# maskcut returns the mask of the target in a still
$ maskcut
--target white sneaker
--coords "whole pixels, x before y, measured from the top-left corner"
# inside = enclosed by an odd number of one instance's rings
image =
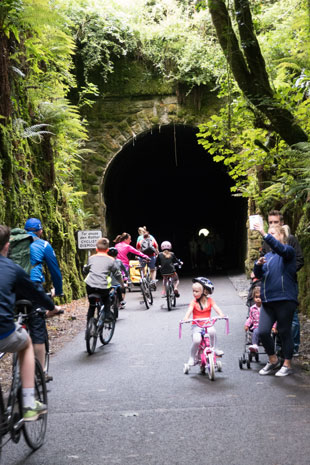
[[[293,369],[285,366],[283,365],[279,371],[275,374],[275,376],[282,377],[289,375],[293,373]]]
[[[275,364],[268,362],[267,363],[259,372],[260,375],[267,375],[274,372],[274,370],[280,367],[281,365],[281,363],[279,359],[278,360]],[[277,375],[280,376],[282,375]]]
[[[219,349],[216,349],[215,352],[216,357],[217,356],[221,356],[224,355],[224,351]]]
[[[184,374],[188,374],[190,370],[190,368],[189,364],[184,363],[186,364],[184,364],[183,372]]]

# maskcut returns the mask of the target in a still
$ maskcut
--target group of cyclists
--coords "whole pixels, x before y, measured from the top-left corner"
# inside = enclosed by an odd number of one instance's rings
[[[96,248],[96,253],[90,257],[87,265],[86,290],[88,296],[95,293],[100,295],[105,309],[106,319],[114,318],[110,310],[110,304],[109,295],[111,286],[115,286],[119,294],[120,308],[124,308],[126,304],[125,299],[126,286],[130,280],[130,256],[138,257],[142,264],[148,266],[150,270],[151,288],[156,291],[156,278],[157,268],[160,268],[163,279],[163,285],[168,276],[172,278],[176,297],[180,296],[178,289],[179,279],[176,270],[176,265],[181,265],[182,263],[175,255],[172,250],[172,244],[168,241],[161,242],[160,250],[158,244],[154,237],[149,233],[145,227],[138,228],[139,235],[135,247],[131,245],[131,235],[125,232],[117,236],[114,240],[115,246],[110,247],[110,243],[108,238],[102,238],[97,241]],[[88,320],[92,315],[93,309],[90,304],[88,312]],[[163,295],[165,291],[163,286]]]
[[[45,355],[46,321],[39,313],[35,313],[29,318],[28,331],[16,324],[14,310],[16,301],[22,298],[29,300],[32,304],[33,309],[42,308],[46,309],[46,316],[51,317],[59,312],[60,307],[54,304],[53,297],[62,295],[63,289],[62,277],[55,252],[49,242],[42,239],[43,229],[41,222],[38,218],[29,218],[24,225],[24,230],[17,230],[30,238],[29,248],[30,254],[30,273],[26,272],[10,254],[10,241],[12,246],[12,232],[8,226],[0,225],[0,352],[18,353],[22,383],[23,409],[24,421],[33,421],[47,411],[47,406],[35,400],[34,391],[34,381],[35,357],[44,368]],[[160,266],[163,277],[172,276],[175,295],[179,296],[178,286],[179,281],[175,266],[182,263],[174,255],[170,241],[162,242],[160,249],[154,237],[149,234],[145,227],[140,227],[136,247],[131,246],[131,235],[125,232],[114,239],[115,246],[110,247],[109,239],[103,237],[96,243],[96,253],[90,256],[88,262],[88,272],[85,280],[87,296],[94,292],[100,294],[102,302],[105,307],[105,318],[109,320],[115,317],[110,310],[110,301],[109,294],[112,285],[117,288],[121,308],[125,307],[126,282],[130,277],[129,253],[133,254],[149,266],[153,288],[156,289],[156,271]],[[46,293],[43,286],[45,280],[43,269],[45,264],[51,275],[54,288],[50,297]],[[86,321],[91,317],[93,309],[89,306]],[[46,382],[53,378],[46,374]]]

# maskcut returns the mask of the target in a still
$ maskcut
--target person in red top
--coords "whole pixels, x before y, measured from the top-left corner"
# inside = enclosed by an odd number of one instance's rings
[[[221,317],[225,316],[220,308],[210,296],[214,292],[214,287],[212,283],[208,278],[202,277],[193,278],[193,286],[192,286],[194,298],[190,304],[183,320],[186,321],[189,319],[210,318],[212,307],[217,314]],[[188,360],[188,365],[193,366],[195,363],[195,359],[201,339],[201,328],[193,322],[192,325],[192,343],[189,361]],[[216,343],[216,332],[213,326],[207,329],[210,336],[210,340],[211,346],[215,347]],[[216,349],[216,355],[223,355],[223,351]]]

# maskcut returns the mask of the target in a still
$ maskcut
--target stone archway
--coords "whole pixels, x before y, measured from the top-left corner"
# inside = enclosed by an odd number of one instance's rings
[[[133,144],[145,134],[153,130],[158,130],[162,127],[172,124],[196,127],[205,121],[208,114],[212,114],[219,105],[215,97],[210,96],[207,110],[198,112],[192,107],[187,107],[179,104],[175,95],[168,96],[130,97],[120,97],[99,99],[89,112],[88,117],[89,142],[87,146],[90,151],[84,156],[83,177],[83,186],[87,194],[84,201],[85,207],[89,214],[88,226],[92,228],[101,228],[105,233],[106,229],[106,207],[102,193],[106,170],[115,157],[129,144]]]

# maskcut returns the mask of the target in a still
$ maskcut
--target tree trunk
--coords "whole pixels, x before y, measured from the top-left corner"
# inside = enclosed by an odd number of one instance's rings
[[[10,88],[9,79],[9,59],[8,44],[8,40],[4,32],[0,30],[0,115],[5,117],[9,117],[12,111],[12,107],[10,97],[11,92]]]
[[[219,42],[236,80],[241,90],[249,101],[260,111],[265,114],[270,121],[274,130],[290,145],[302,141],[308,141],[307,134],[297,125],[290,111],[280,106],[279,102],[274,97],[269,81],[264,60],[254,31],[251,13],[248,0],[235,0],[235,10],[241,43],[241,49],[239,44],[238,39],[233,29],[229,13],[223,0],[208,0],[208,6],[217,35]]]

